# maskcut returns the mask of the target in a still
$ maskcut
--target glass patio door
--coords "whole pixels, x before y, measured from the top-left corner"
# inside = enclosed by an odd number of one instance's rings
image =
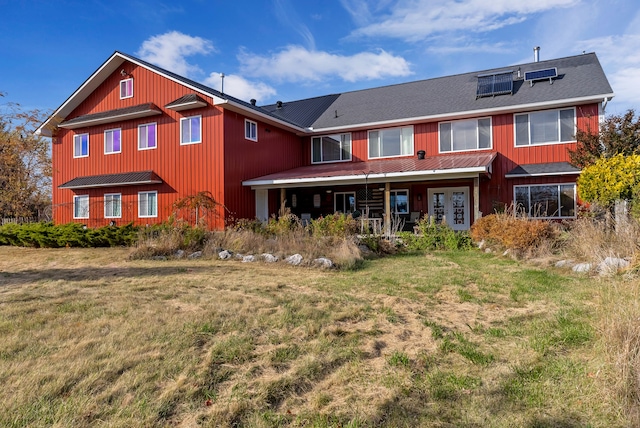
[[[445,221],[453,230],[466,230],[470,228],[469,207],[469,191],[468,187],[458,187],[454,188],[447,188],[429,189],[428,194],[429,201],[428,212],[430,216],[433,216],[438,223]]]

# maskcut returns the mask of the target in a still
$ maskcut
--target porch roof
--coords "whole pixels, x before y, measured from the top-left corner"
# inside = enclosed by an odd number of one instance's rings
[[[303,187],[392,182],[417,181],[476,177],[481,174],[490,174],[496,153],[487,153],[442,155],[419,159],[415,157],[407,158],[373,160],[365,162],[344,162],[320,164],[300,167],[244,181],[243,185],[261,189]]]

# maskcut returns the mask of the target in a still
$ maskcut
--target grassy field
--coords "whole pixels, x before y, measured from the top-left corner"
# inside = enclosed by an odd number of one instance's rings
[[[623,278],[595,279],[537,267],[478,252],[440,252],[424,255],[404,255],[365,261],[361,270],[340,272],[272,264],[211,260],[127,261],[128,249],[33,249],[0,247],[0,427],[66,426],[91,427],[171,426],[332,427],[622,427],[631,425],[623,404],[612,391],[617,374],[606,351],[608,344],[604,326],[616,299],[602,290],[626,286]]]

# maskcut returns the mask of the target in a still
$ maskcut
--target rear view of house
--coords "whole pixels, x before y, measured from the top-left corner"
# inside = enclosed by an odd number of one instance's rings
[[[479,217],[515,200],[531,215],[546,218],[574,218],[577,210],[576,181],[580,171],[568,163],[568,149],[575,148],[575,129],[596,131],[613,92],[595,54],[587,54],[301,100],[257,107],[254,101],[245,102],[117,51],[41,125],[40,133],[53,136],[53,182],[54,218],[57,223],[76,221],[92,226],[126,223],[147,224],[162,222],[176,211],[175,201],[208,191],[219,205],[206,219],[212,228],[223,228],[226,222],[241,218],[269,218],[283,203],[304,220],[339,211],[364,213],[374,226],[389,225],[395,217],[409,222],[427,213],[459,230],[466,230]]]

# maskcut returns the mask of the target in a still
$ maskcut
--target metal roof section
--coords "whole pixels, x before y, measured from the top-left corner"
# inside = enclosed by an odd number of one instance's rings
[[[71,180],[59,186],[59,188],[74,189],[85,189],[105,187],[124,186],[138,185],[159,184],[163,182],[153,171],[142,171],[140,172],[133,172],[101,175],[78,177]]]
[[[580,169],[566,162],[557,162],[555,163],[530,164],[520,165],[508,172],[505,176],[507,178],[519,178],[528,177],[547,176],[570,175],[578,175],[582,172]]]
[[[194,93],[192,94],[188,94],[175,100],[168,104],[164,107],[176,111],[182,111],[190,109],[199,108],[207,106],[207,101]]]
[[[327,185],[356,184],[426,180],[476,177],[480,174],[491,174],[493,161],[497,153],[482,153],[480,154],[465,154],[443,155],[422,159],[415,157],[410,157],[398,159],[385,159],[363,162],[334,163],[305,166],[244,181],[242,185],[254,188],[266,188],[309,187]]]
[[[329,132],[344,129],[361,129],[412,122],[455,119],[500,112],[510,112],[549,108],[603,101],[615,96],[595,53],[589,53],[575,56],[512,66],[514,78],[511,96],[485,96],[477,98],[478,84],[478,75],[496,75],[504,73],[504,68],[462,74],[344,93],[312,124],[315,132]],[[557,67],[558,75],[553,85],[527,85],[523,77],[526,72]]]
[[[80,116],[70,120],[60,123],[59,126],[66,129],[75,129],[83,127],[110,123],[162,114],[162,111],[152,103],[147,103],[140,105],[91,114]]]

